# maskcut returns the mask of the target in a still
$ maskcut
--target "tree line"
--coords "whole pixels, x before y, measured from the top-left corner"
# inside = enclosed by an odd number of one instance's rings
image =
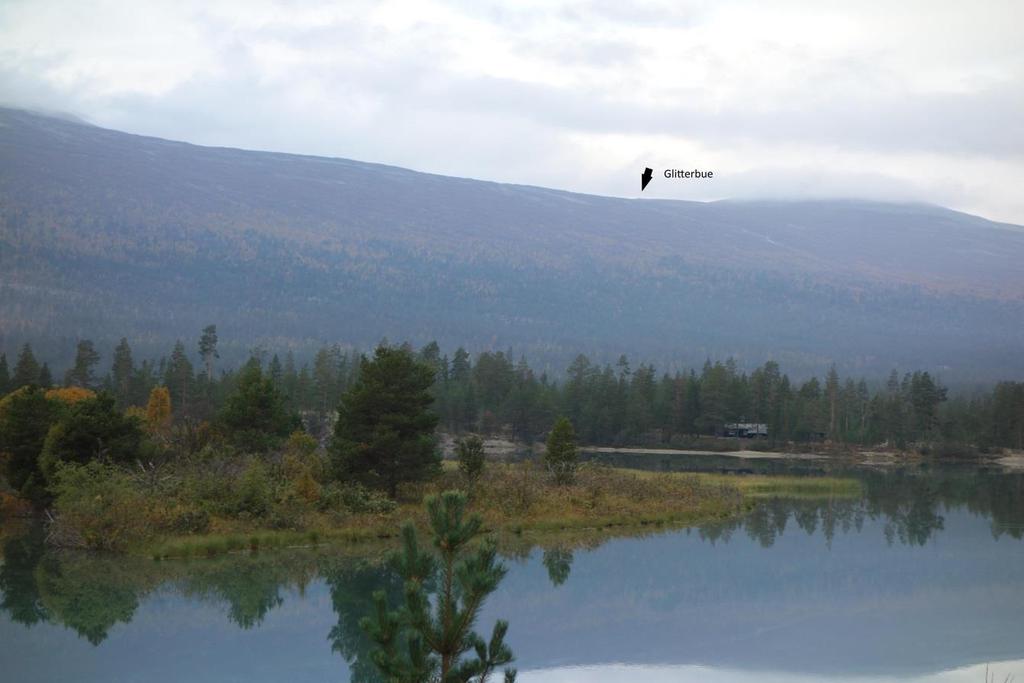
[[[559,381],[531,368],[525,358],[501,351],[472,354],[460,347],[449,357],[435,341],[419,349],[401,346],[433,372],[429,388],[439,428],[452,433],[476,432],[532,443],[547,433],[558,416],[569,416],[581,443],[596,445],[680,445],[704,437],[724,435],[730,423],[767,424],[769,444],[821,441],[899,447],[942,444],[1024,448],[1024,383],[1004,380],[988,391],[954,396],[928,371],[892,372],[886,382],[873,385],[863,378],[841,377],[833,366],[824,376],[795,382],[773,360],[747,373],[734,360],[706,361],[702,368],[666,373],[645,362],[633,367],[626,355],[613,364],[598,364],[579,354]],[[212,419],[224,409],[250,365],[281,395],[286,410],[300,415],[308,430],[325,441],[342,397],[360,378],[362,353],[335,345],[322,347],[309,363],[298,363],[292,353],[279,354],[256,350],[243,368],[217,368],[217,330],[212,324],[200,332],[191,355],[184,342],[178,341],[165,358],[136,362],[126,338],[115,347],[105,374],[98,373],[102,358],[90,340],[78,341],[72,366],[58,382],[46,363],[39,363],[26,343],[11,369],[5,356],[0,354],[0,395],[23,385],[79,387],[108,393],[120,409],[146,406],[154,387],[166,387],[175,420],[199,422]]]

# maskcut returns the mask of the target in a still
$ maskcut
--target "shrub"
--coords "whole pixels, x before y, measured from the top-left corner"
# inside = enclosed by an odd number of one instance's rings
[[[294,431],[287,439],[284,450],[286,455],[292,455],[302,460],[306,460],[310,458],[315,454],[318,444],[315,438],[308,434],[302,431]]]
[[[187,507],[176,510],[170,524],[171,530],[177,533],[190,534],[201,534],[207,532],[209,529],[211,521],[210,515],[206,510],[195,507]]]
[[[271,482],[265,465],[257,459],[252,459],[244,471],[239,481],[235,497],[235,513],[245,513],[253,517],[261,517],[267,514],[273,503],[273,494]]]
[[[48,538],[54,545],[109,550],[121,550],[143,539],[148,533],[147,500],[132,484],[131,478],[118,468],[95,461],[84,464],[61,462],[56,465],[52,487],[55,498],[54,505],[55,515],[50,525]]]
[[[340,484],[333,482],[323,488],[318,507],[322,510],[346,511],[357,514],[384,514],[394,511],[397,507],[397,503],[381,492],[375,491],[357,483]]]
[[[291,480],[291,490],[293,494],[306,503],[311,504],[315,503],[320,499],[322,488],[313,476],[308,468],[300,472],[299,476]]]

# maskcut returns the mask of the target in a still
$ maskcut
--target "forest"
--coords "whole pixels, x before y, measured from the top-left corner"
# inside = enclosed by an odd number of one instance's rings
[[[579,354],[559,379],[533,369],[524,357],[514,358],[511,351],[481,352],[474,357],[461,347],[448,355],[434,341],[417,350],[406,344],[401,346],[434,370],[430,391],[440,430],[454,434],[471,433],[508,438],[528,445],[543,437],[559,415],[570,418],[581,444],[599,446],[682,446],[705,437],[722,436],[729,423],[765,423],[769,433],[754,448],[825,442],[906,449],[980,450],[1024,447],[1024,382],[1002,381],[987,391],[954,395],[928,371],[892,372],[885,384],[873,385],[863,378],[841,377],[833,366],[822,376],[794,383],[775,361],[745,372],[734,360],[706,361],[701,368],[667,373],[643,362],[634,367],[625,355],[615,365],[600,365]],[[26,384],[72,387],[108,393],[120,410],[145,410],[155,389],[165,388],[174,428],[185,431],[214,420],[234,393],[246,367],[256,365],[281,396],[286,410],[298,416],[305,431],[325,444],[342,395],[359,379],[361,352],[336,345],[321,348],[310,363],[298,364],[291,352],[280,354],[257,349],[243,368],[220,368],[216,325],[203,329],[191,350],[179,340],[165,357],[137,361],[127,340],[122,338],[106,363],[90,340],[78,341],[72,368],[61,378],[54,378],[47,362],[40,363],[27,343],[13,362],[0,354],[0,396]]]

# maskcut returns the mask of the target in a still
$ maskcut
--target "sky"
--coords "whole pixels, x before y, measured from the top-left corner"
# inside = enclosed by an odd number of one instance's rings
[[[72,114],[103,127],[203,144],[343,157],[444,174],[618,196],[638,196],[644,166],[657,172],[643,196],[686,199],[846,197],[932,203],[1024,225],[1024,3],[1017,1],[751,1],[629,3],[619,0],[564,3],[554,0],[513,2],[428,0],[322,3],[269,0],[213,1],[0,0],[0,103]],[[669,180],[658,174],[665,168],[713,170],[712,180]]]

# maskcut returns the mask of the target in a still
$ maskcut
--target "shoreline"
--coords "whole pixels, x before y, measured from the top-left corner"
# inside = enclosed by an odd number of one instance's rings
[[[722,451],[658,448],[626,447],[581,447],[580,451],[584,453],[607,453],[641,455],[675,455],[698,456],[718,456],[742,459],[774,459],[815,460],[828,459],[835,456],[816,453],[797,453],[777,451],[735,450]]]
[[[528,464],[508,465],[493,464],[491,475],[498,486],[481,482],[472,494],[470,511],[481,516],[485,532],[500,539],[530,539],[541,543],[554,536],[583,536],[600,539],[697,526],[726,520],[750,511],[758,500],[774,497],[803,498],[855,497],[861,495],[861,484],[856,479],[775,475],[727,475],[707,473],[659,473],[612,467],[582,467],[577,482],[568,488],[546,485],[546,475]],[[443,479],[422,487],[388,513],[351,515],[342,520],[313,519],[306,529],[270,529],[262,525],[218,518],[209,532],[183,535],[155,535],[119,552],[69,548],[71,552],[86,551],[113,557],[146,557],[156,560],[203,558],[229,554],[333,545],[348,548],[380,542],[392,543],[407,520],[419,527],[427,526],[422,498],[451,487],[452,479]],[[523,490],[514,490],[519,477],[532,499],[521,509],[505,507],[495,492],[511,487],[507,496],[525,495]]]

